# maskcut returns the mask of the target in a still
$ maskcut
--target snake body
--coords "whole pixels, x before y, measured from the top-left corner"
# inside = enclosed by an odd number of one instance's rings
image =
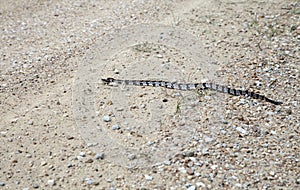
[[[190,90],[213,90],[219,92],[225,93],[236,96],[248,96],[255,99],[259,99],[271,103],[275,105],[279,105],[283,103],[282,102],[276,101],[268,98],[264,96],[248,90],[243,90],[230,88],[225,86],[212,83],[186,83],[188,84],[162,81],[140,80],[122,80],[111,78],[105,78],[107,79],[102,79],[103,83],[108,85],[111,84],[123,84],[128,85],[143,86],[162,87],[170,89],[183,90],[183,91]]]

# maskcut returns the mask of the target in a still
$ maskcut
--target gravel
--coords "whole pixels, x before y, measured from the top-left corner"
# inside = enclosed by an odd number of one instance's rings
[[[50,186],[54,186],[56,184],[54,179],[50,179],[49,181],[48,179],[48,185]]]
[[[1,118],[0,125],[1,153],[0,186],[9,189],[46,189],[54,185],[62,189],[86,189],[98,184],[99,189],[134,189],[139,186],[148,189],[232,189],[237,188],[248,189],[300,189],[299,164],[300,77],[299,32],[299,2],[287,0],[251,2],[221,1],[137,1],[61,1],[57,2],[45,1],[38,2],[30,0],[25,2],[21,1],[0,1],[1,44],[0,53],[0,95]],[[73,85],[78,64],[95,58],[86,56],[105,35],[112,39],[127,26],[139,23],[158,23],[183,29],[189,32],[203,44],[206,54],[218,68],[216,72],[211,67],[212,78],[202,78],[201,68],[191,67],[193,60],[180,49],[165,47],[140,53],[129,48],[116,53],[115,57],[107,59],[107,65],[112,64],[120,57],[129,59],[121,60],[123,67],[105,71],[108,76],[126,76],[126,68],[137,73],[127,78],[139,78],[145,71],[129,66],[130,55],[134,56],[136,62],[146,68],[147,57],[153,58],[151,64],[156,72],[154,63],[161,62],[166,70],[158,71],[159,75],[146,77],[173,81],[173,76],[167,74],[167,70],[177,63],[182,65],[182,80],[186,82],[207,80],[237,88],[250,89],[273,99],[283,101],[281,106],[271,105],[263,101],[211,92],[199,93],[192,106],[191,93],[173,93],[168,90],[151,90],[147,88],[123,88],[103,86],[99,85],[95,106],[101,125],[97,129],[98,133],[106,134],[102,141],[106,142],[106,147],[100,147],[97,141],[97,133],[89,133],[89,126],[77,126],[73,117]],[[152,150],[160,150],[162,144],[168,144],[172,142],[180,147],[178,154],[172,154],[161,164],[149,166],[146,161]],[[152,107],[166,114],[160,122],[161,126],[148,125],[144,126],[153,117],[145,112]],[[118,159],[122,153],[133,164],[127,168],[108,161],[110,157]],[[119,155],[110,154],[109,150],[116,150],[107,139],[116,140],[125,147],[118,150]],[[116,105],[118,110],[110,109],[117,98],[123,98],[130,106]],[[89,142],[84,141],[79,131],[85,131],[91,137]],[[127,151],[127,143],[131,148],[144,151],[133,154]],[[117,117],[119,113],[126,112],[134,113],[129,117]],[[122,126],[113,130],[111,119]],[[120,97],[115,92],[128,93],[129,97]],[[88,120],[95,115],[84,116],[81,120]],[[109,96],[103,96],[104,90],[110,91]],[[136,126],[127,123],[132,120],[137,122]],[[160,151],[167,154],[172,147]],[[130,97],[130,92],[136,92],[137,96]],[[143,168],[135,167],[134,163],[139,163]],[[174,54],[168,54],[171,49]]]
[[[153,179],[153,177],[148,175],[145,175],[145,179],[148,181],[152,181]]]
[[[111,120],[112,119],[108,116],[107,115],[103,116],[103,121],[106,122],[110,122]]]
[[[95,159],[100,160],[98,159],[103,159],[104,157],[104,153],[98,153],[95,155]]]
[[[84,157],[86,156],[86,153],[85,152],[81,152],[80,151],[79,156]]]
[[[120,128],[120,126],[118,125],[113,125],[112,128],[112,130],[119,130]]]

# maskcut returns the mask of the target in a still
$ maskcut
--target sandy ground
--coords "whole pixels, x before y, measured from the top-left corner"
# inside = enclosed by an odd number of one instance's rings
[[[300,121],[300,73],[300,2],[287,0],[271,1],[201,1],[197,0],[153,1],[14,1],[0,1],[0,112],[0,189],[216,189],[300,189],[300,183]],[[263,101],[211,92],[180,92],[158,88],[120,87],[103,86],[99,81],[107,76],[123,79],[152,79],[186,82],[197,82],[210,81],[238,88],[250,89],[273,99],[283,101],[282,105],[276,106]]]

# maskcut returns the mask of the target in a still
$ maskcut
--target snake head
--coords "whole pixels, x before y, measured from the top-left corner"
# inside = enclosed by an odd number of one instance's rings
[[[115,79],[111,78],[107,78],[105,79],[100,79],[106,84],[112,83]]]

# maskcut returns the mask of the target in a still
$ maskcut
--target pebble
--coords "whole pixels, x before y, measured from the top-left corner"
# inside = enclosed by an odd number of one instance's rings
[[[246,103],[245,99],[241,98],[243,99],[239,99],[241,100],[237,103],[240,105],[245,105]]]
[[[208,143],[214,140],[213,138],[206,136],[204,136],[204,141]]]
[[[86,156],[86,153],[85,152],[81,152],[80,151],[79,156],[84,157]]]
[[[35,183],[31,186],[34,186],[32,187],[36,189],[39,188],[39,185]]]
[[[171,165],[171,161],[167,160],[163,162],[165,165]]]
[[[129,160],[133,160],[137,157],[133,154],[129,154],[128,157]]]
[[[97,143],[87,143],[87,147],[91,147],[96,146],[99,144]]]
[[[5,183],[1,181],[0,182],[0,186],[5,186]]]
[[[200,177],[201,175],[201,173],[197,172],[196,172],[193,174],[197,177]]]
[[[98,159],[103,159],[104,157],[104,153],[98,153],[95,155],[95,159],[100,160]]]
[[[241,127],[236,127],[236,130],[241,133],[245,135],[249,134],[247,133],[249,132]]]
[[[269,173],[271,176],[275,176],[276,173],[274,171],[270,171]]]
[[[118,111],[123,111],[125,109],[121,107],[119,107],[115,109]]]
[[[117,74],[119,74],[119,70],[115,69],[114,68],[114,73]]]
[[[192,168],[187,168],[186,170],[187,174],[192,175],[194,174],[194,170],[190,169]]]
[[[235,186],[239,188],[242,188],[242,184],[238,183],[236,183]]]
[[[92,185],[95,184],[95,181],[89,178],[86,178],[85,180],[88,185]]]
[[[218,165],[212,165],[210,166],[212,170],[214,170],[218,168]]]
[[[196,190],[196,186],[192,185],[193,186],[190,186],[186,189],[189,190]]]
[[[50,179],[49,181],[48,179],[48,185],[50,186],[54,186],[56,183],[54,179]]]
[[[86,160],[85,163],[92,163],[93,161],[93,159],[89,158],[91,159]]]
[[[194,151],[185,151],[183,154],[184,156],[189,157],[193,157],[194,155]]]
[[[207,186],[202,182],[198,182],[195,184],[199,187],[205,188]]]
[[[160,54],[157,54],[156,57],[158,58],[162,58],[164,57]]]
[[[108,115],[104,115],[106,116],[103,116],[103,121],[106,122],[110,122],[111,120],[111,119]]]
[[[47,165],[47,162],[46,161],[42,161],[41,164],[41,166],[43,166]]]
[[[186,169],[184,168],[186,167],[179,167],[178,170],[182,173],[187,173]]]
[[[148,181],[152,181],[153,179],[153,177],[148,175],[145,175],[145,179]]]
[[[202,149],[202,153],[205,157],[205,155],[209,155],[209,151],[208,148],[204,148]]]
[[[155,143],[152,141],[148,141],[147,144],[149,146],[153,145]]]
[[[118,125],[113,125],[112,128],[112,130],[119,130],[120,128],[120,126]]]

